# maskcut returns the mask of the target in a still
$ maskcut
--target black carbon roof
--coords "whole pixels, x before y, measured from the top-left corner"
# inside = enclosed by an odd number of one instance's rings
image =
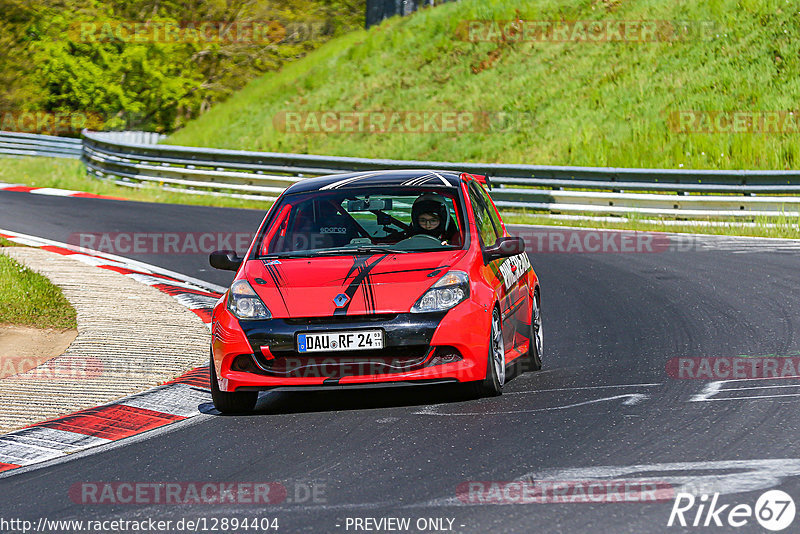
[[[315,191],[336,190],[374,186],[403,186],[414,187],[418,186],[431,187],[457,187],[460,182],[460,174],[450,171],[420,170],[385,170],[381,171],[370,171],[324,176],[300,180],[286,190],[286,194]]]

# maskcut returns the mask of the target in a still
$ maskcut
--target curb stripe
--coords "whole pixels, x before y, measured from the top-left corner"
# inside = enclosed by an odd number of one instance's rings
[[[210,370],[208,366],[204,366],[193,370],[167,383],[166,385],[177,384],[185,384],[197,387],[200,387],[207,390],[210,382]]]
[[[77,260],[90,265],[119,273],[129,277],[141,283],[154,287],[176,299],[179,303],[193,312],[206,324],[210,324],[213,307],[222,294],[197,287],[191,283],[182,281],[176,278],[148,271],[144,269],[126,265],[121,261],[115,261],[84,252],[79,252],[53,244],[45,244],[10,233],[0,233],[0,236],[15,242],[66,256],[70,256]]]
[[[48,245],[42,246],[37,248],[47,251],[52,252],[63,255],[75,255],[76,252],[60,247]]]
[[[33,190],[34,189],[33,187],[29,187],[12,185],[13,186],[7,186],[2,188],[2,190],[14,192],[29,192]]]
[[[129,407],[147,410],[155,413],[166,414],[184,419],[197,414],[199,405],[210,403],[210,396],[208,392],[186,384],[173,384],[172,386],[153,390],[121,400],[120,404]]]
[[[193,312],[210,328],[210,324],[212,319],[212,315],[213,311],[210,309],[189,309]]]
[[[203,366],[189,371],[165,384],[102,406],[81,410],[72,414],[35,424],[0,436],[0,472],[5,476],[11,475],[15,469],[63,457],[75,452],[106,444],[193,417],[201,415],[200,406],[211,403],[209,388],[209,367]],[[113,271],[155,288],[167,294],[199,316],[209,327],[213,306],[222,294],[186,280],[150,271],[159,268],[138,262],[127,263],[127,258],[115,257],[111,259],[85,251],[72,250],[62,243],[14,233],[4,230],[0,236],[11,241],[67,256],[96,267]]]
[[[111,200],[128,201],[129,199],[121,197],[117,197],[104,195],[100,195],[83,192],[77,192],[67,196],[78,198],[91,198]]]
[[[212,298],[216,301],[220,296],[219,294],[203,290],[179,288],[171,285],[161,284],[156,284],[152,287],[155,287],[163,292],[173,296],[178,294],[193,295]]]
[[[200,407],[211,403],[209,388],[209,367],[203,366],[189,371],[164,385],[119,400],[113,403],[40,423],[0,436],[0,473],[12,474],[13,470],[46,461],[65,457],[70,454],[109,443],[200,415]]]
[[[26,186],[14,184],[0,184],[0,191],[21,192],[50,196],[54,196],[80,198],[88,198],[112,200],[127,201],[127,198],[109,196],[55,188],[41,187]]]
[[[42,426],[113,440],[117,440],[147,431],[186,418],[151,410],[118,404],[112,404],[79,412],[54,421],[42,424]]]
[[[25,443],[58,450],[74,452],[81,449],[104,444],[110,442],[110,440],[51,428],[41,427],[30,427],[13,433],[2,436],[0,436],[0,441],[6,441],[20,443]]]
[[[54,196],[63,196],[61,197],[70,196],[78,192],[76,191],[63,189],[53,188],[36,188],[29,191],[33,194],[36,194]]]
[[[58,246],[75,252],[74,259],[84,259],[87,264],[98,266],[107,264],[111,265],[126,266],[144,273],[149,273],[154,276],[160,276],[166,279],[188,287],[200,288],[221,293],[227,290],[227,287],[223,287],[149,264],[112,254],[105,253],[91,249],[83,248],[52,240],[0,229],[0,237],[4,237],[13,242],[39,248],[48,245]],[[90,259],[95,261],[90,263]]]
[[[9,460],[17,465],[23,466],[41,462],[65,455],[63,451],[57,449],[22,443],[15,443],[4,440],[0,442],[0,456],[5,460]]]
[[[149,272],[145,274],[142,270],[136,270],[113,263],[108,260],[102,260],[108,263],[102,264],[96,264],[97,267],[113,271],[127,276],[132,275],[136,275],[135,279],[138,281],[147,285],[157,285],[154,283],[148,283],[144,281],[144,276],[151,278],[160,278],[166,281],[178,283],[183,285],[184,282],[174,278],[156,273]],[[216,293],[210,292],[208,294],[214,294]]]

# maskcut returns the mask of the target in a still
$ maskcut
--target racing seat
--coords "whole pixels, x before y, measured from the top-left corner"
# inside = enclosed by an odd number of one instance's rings
[[[318,242],[322,244],[314,248],[320,248],[341,247],[349,244],[352,240],[360,235],[356,227],[356,223],[349,217],[340,213],[335,204],[331,202],[322,202],[317,206],[315,222],[311,226],[312,245]]]

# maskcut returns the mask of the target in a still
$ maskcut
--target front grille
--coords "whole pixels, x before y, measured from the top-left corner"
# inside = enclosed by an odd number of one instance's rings
[[[319,317],[290,318],[284,319],[285,323],[289,325],[323,325],[340,324],[391,321],[397,317],[397,314],[371,314],[367,315],[338,315]]]
[[[272,376],[299,378],[317,377],[334,378],[349,376],[401,373],[423,368],[433,350],[428,346],[411,346],[409,347],[394,347],[369,351],[301,353],[294,351],[280,351],[273,353],[275,359],[267,360],[263,355],[256,353],[254,356],[258,364],[262,368],[261,373]]]
[[[296,350],[296,336],[300,333],[326,332],[380,328],[385,332],[384,345],[387,349],[397,349],[414,346],[426,346],[430,344],[434,333],[445,313],[445,312],[414,314],[410,313],[355,315],[337,315],[322,317],[280,318],[262,321],[244,321],[240,323],[251,346],[256,350],[262,346],[268,346],[273,353]]]

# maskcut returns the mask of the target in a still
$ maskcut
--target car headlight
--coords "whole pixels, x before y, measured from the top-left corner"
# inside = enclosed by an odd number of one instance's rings
[[[469,278],[464,271],[450,271],[437,281],[414,305],[410,311],[414,313],[441,311],[445,311],[466,300],[469,296]]]
[[[227,304],[227,308],[233,315],[239,319],[248,320],[258,320],[271,318],[271,313],[255,292],[248,282],[244,280],[238,280],[233,283],[230,289]]]

